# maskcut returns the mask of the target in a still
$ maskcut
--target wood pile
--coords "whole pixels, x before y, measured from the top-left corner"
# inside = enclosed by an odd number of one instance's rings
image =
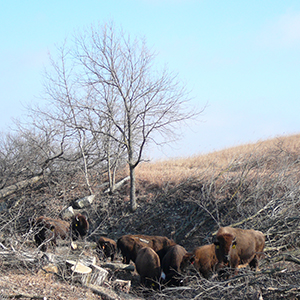
[[[0,251],[0,259],[3,267],[18,267],[22,266],[34,270],[36,270],[37,276],[55,276],[68,282],[73,285],[75,284],[79,284],[90,289],[95,293],[102,296],[105,299],[139,299],[129,294],[131,286],[131,281],[116,279],[112,281],[108,278],[109,272],[108,270],[126,270],[127,272],[134,271],[134,265],[125,265],[121,263],[105,263],[103,267],[96,264],[96,257],[84,254],[74,251],[66,251],[66,247],[58,248],[56,252],[60,252],[63,254],[44,253],[37,251],[17,251],[14,249],[7,249]],[[42,299],[44,298],[37,295],[19,295],[25,298],[29,296],[35,299]]]

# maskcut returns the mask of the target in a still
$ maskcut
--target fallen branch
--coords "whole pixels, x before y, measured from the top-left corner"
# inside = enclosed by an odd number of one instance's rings
[[[90,284],[86,286],[91,289],[92,292],[103,297],[104,299],[113,300],[142,300],[142,298],[139,298],[129,294],[123,293],[121,293],[119,294],[108,288],[97,286]]]
[[[18,293],[16,294],[1,294],[2,299],[7,299],[5,298],[12,299],[20,299],[24,298],[35,299],[47,299],[47,297],[43,296],[28,294]]]
[[[268,260],[272,260],[274,262],[283,261],[287,261],[295,263],[300,265],[300,259],[290,254],[282,253],[284,254],[277,255],[271,258],[268,258]]]
[[[300,292],[300,288],[297,286],[286,286],[288,287],[283,287],[277,288],[271,287],[267,288],[267,291],[273,293],[280,293],[280,298],[282,297],[284,298],[290,294],[298,297],[296,298],[296,297],[292,299],[300,299],[299,298]],[[282,295],[282,293],[285,293],[285,296]]]
[[[0,198],[3,198],[8,196],[21,189],[22,189],[43,179],[43,175],[39,175],[29,179],[21,181],[12,185],[2,189],[1,191],[0,189]]]
[[[228,225],[230,227],[236,227],[241,225],[247,222],[252,220],[260,214],[271,206],[274,202],[274,200],[273,200],[269,202],[268,203],[268,204],[263,207],[263,208],[258,211],[253,215],[246,218],[236,223]],[[213,236],[217,234],[217,231],[213,232],[215,233],[212,233]]]
[[[130,179],[130,176],[128,176],[126,177],[114,185],[113,190],[116,190],[120,188],[120,186],[121,188],[123,184]],[[112,190],[109,188],[105,190],[104,193],[108,193]]]

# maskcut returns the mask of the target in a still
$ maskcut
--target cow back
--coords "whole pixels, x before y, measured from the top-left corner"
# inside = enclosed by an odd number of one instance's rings
[[[168,249],[170,247],[176,244],[173,240],[168,239],[167,237],[161,236],[154,236],[142,235],[139,234],[135,235],[125,235],[119,238],[117,242],[117,247],[121,252],[123,256],[123,263],[129,263],[129,260],[135,261],[138,250],[143,247],[149,247],[153,249],[159,256],[161,260],[162,260]]]
[[[134,263],[135,262],[137,255],[138,251],[143,247],[145,247],[144,243],[135,238],[130,235],[124,235],[119,238],[117,242],[117,248],[121,253],[123,257],[123,263],[128,264],[129,264],[131,259]]]
[[[139,235],[131,235],[134,239],[138,240],[143,245],[152,248],[159,256],[161,260],[161,262],[164,256],[167,252],[170,247],[176,245],[176,243],[172,240],[164,236],[157,236]]]

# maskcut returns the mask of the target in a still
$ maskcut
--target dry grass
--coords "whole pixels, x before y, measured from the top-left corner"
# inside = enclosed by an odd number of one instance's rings
[[[257,158],[263,159],[267,157],[272,158],[272,154],[280,152],[300,153],[300,134],[297,135],[281,137],[276,138],[251,144],[246,144],[203,155],[193,156],[185,158],[179,158],[153,162],[155,163],[141,163],[137,168],[136,174],[138,179],[158,186],[170,182],[176,184],[187,180],[191,178],[211,178],[218,175],[232,170],[234,165]]]
[[[101,297],[93,293],[90,289],[79,286],[71,285],[67,282],[59,281],[53,278],[47,277],[44,275],[33,275],[32,273],[22,270],[22,274],[11,272],[0,277],[0,299],[38,299],[45,300],[43,299],[52,300],[81,300],[85,299],[96,300],[96,299],[101,300]]]

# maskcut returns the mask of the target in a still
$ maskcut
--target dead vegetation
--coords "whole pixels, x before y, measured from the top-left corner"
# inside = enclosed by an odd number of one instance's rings
[[[101,234],[115,239],[124,234],[130,233],[135,234],[164,235],[172,237],[189,251],[198,246],[210,243],[219,225],[261,230],[266,236],[265,258],[260,262],[260,272],[254,273],[248,269],[241,269],[239,275],[228,280],[215,279],[207,280],[195,274],[185,275],[183,286],[175,288],[165,288],[158,292],[146,290],[139,286],[137,274],[123,271],[110,272],[110,278],[132,279],[130,295],[151,299],[298,299],[300,295],[300,240],[299,236],[300,226],[300,163],[300,134],[241,146],[205,155],[140,164],[136,172],[137,179],[138,207],[134,214],[129,211],[129,187],[127,182],[113,194],[104,193],[106,177],[96,172],[90,172],[90,182],[96,195],[94,203],[87,209],[91,225],[88,241],[93,243]],[[64,182],[54,178],[33,184],[0,199],[0,249],[24,253],[34,247],[28,221],[30,217],[43,214],[52,217],[57,217],[63,209],[77,199],[88,194],[83,175],[77,172],[75,176],[63,176]],[[15,284],[8,285],[9,280],[18,284],[18,292],[24,284],[23,294],[29,293],[24,286],[31,280],[46,286],[46,280],[38,275],[39,266],[20,259],[8,264],[7,259],[0,253],[0,295],[4,298],[14,294]],[[74,298],[63,293],[55,297],[49,290],[40,288],[41,293],[35,293],[33,287],[32,294],[39,296],[43,295],[49,299],[102,299],[83,287],[63,282],[55,276],[47,281],[54,291],[57,285],[75,292]],[[126,177],[126,173],[119,175],[119,179]]]

